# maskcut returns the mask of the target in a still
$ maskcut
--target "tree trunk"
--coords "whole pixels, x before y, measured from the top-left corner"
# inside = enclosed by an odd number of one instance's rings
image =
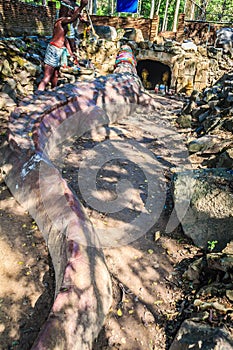
[[[156,15],[159,15],[160,6],[161,4],[161,0],[159,0],[156,12]]]
[[[111,3],[111,15],[113,15],[115,11],[115,4],[114,0],[112,0]]]
[[[173,26],[173,32],[176,32],[177,28],[178,16],[179,14],[180,0],[176,0],[176,5],[174,17]]]
[[[204,20],[205,22],[206,18],[206,11],[208,4],[208,0],[204,0],[201,5],[199,11],[199,18],[200,20]]]
[[[151,6],[150,15],[150,19],[153,19],[155,10],[155,0],[151,0]]]
[[[184,0],[184,2],[183,13],[185,14],[185,18],[186,16],[187,2],[189,0]]]
[[[191,7],[190,16],[190,20],[194,20],[195,14],[195,4],[192,0]]]
[[[162,29],[162,31],[166,31],[167,21],[167,15],[169,3],[169,0],[166,0],[166,5],[164,15]]]

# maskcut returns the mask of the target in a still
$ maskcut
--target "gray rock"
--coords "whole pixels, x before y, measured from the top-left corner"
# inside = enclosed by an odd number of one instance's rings
[[[176,211],[185,234],[193,240],[194,244],[201,248],[205,249],[209,241],[218,241],[217,248],[219,250],[223,249],[233,238],[233,200],[231,186],[233,182],[233,174],[225,169],[206,169],[200,170],[188,171],[176,174],[173,183],[173,192]],[[186,213],[182,212],[183,204],[191,201]]]
[[[6,79],[4,84],[3,85],[1,91],[2,89],[2,93],[4,93],[11,97],[14,100],[16,100],[16,86],[17,82],[13,79]]]
[[[229,92],[227,98],[227,103],[228,101],[231,105],[233,102],[233,92]]]
[[[128,38],[126,39],[134,41],[136,40],[136,30],[133,28],[125,28],[124,31],[125,31],[124,34],[124,38]]]
[[[16,86],[17,90],[20,95],[26,95],[26,89],[22,86],[20,82],[18,82]]]
[[[136,30],[136,34],[135,41],[138,43],[143,41],[146,39],[144,39],[142,31],[139,29],[134,29]]]
[[[208,101],[208,104],[211,109],[214,110],[215,107],[219,104],[219,100],[217,98],[216,100],[212,100]]]
[[[30,74],[30,73],[25,70],[23,70],[15,76],[17,79],[21,84],[23,86],[27,85],[29,80],[30,80],[31,75]]]
[[[207,55],[207,50],[206,46],[198,46],[198,51],[202,56],[206,57]]]
[[[229,242],[222,252],[224,253],[233,255],[233,241]]]
[[[2,92],[0,92],[0,110],[1,110],[5,108],[11,107],[15,107],[16,105],[16,104],[12,98],[6,93]]]
[[[6,58],[3,62],[3,63],[1,71],[2,75],[4,75],[6,77],[11,77],[13,76],[12,71],[12,70],[9,63],[7,59]]]
[[[134,50],[137,50],[138,46],[137,42],[133,41],[131,41],[129,40],[127,44]]]
[[[223,48],[223,52],[226,53],[230,53],[231,57],[233,57],[233,28],[228,28],[224,27],[226,28],[221,28],[215,32],[217,37],[215,43],[216,46],[219,47]]]
[[[115,28],[111,26],[93,25],[95,26],[93,26],[96,33],[100,38],[108,40],[116,40],[117,36],[117,32]]]
[[[231,149],[228,149],[219,156],[217,161],[216,163],[216,167],[220,167],[229,168],[229,169],[233,167],[233,148],[229,148]]]
[[[225,327],[214,328],[206,324],[197,323],[190,320],[185,320],[182,324],[169,350],[213,350],[232,350],[233,346],[233,342],[232,338],[230,334]]]
[[[158,45],[154,43],[152,47],[154,51],[159,52],[164,52],[165,51],[165,47],[162,45],[158,44]]]
[[[167,39],[164,44],[165,47],[173,47],[174,45],[173,41],[168,39]]]
[[[24,68],[25,68],[27,72],[29,72],[31,76],[35,77],[35,76],[40,74],[41,72],[41,67],[32,63],[28,61],[24,66]]]
[[[139,48],[144,49],[146,50],[151,48],[154,47],[154,43],[153,45],[152,43],[148,41],[143,41],[145,42],[140,42],[139,44]]]
[[[219,140],[216,136],[212,135],[206,135],[191,141],[188,145],[188,149],[190,153],[194,153],[202,151],[205,151],[211,148],[217,143],[219,142]]]
[[[202,124],[206,133],[208,134],[211,131],[215,129],[216,131],[221,125],[221,118],[220,109],[218,113],[216,110],[215,115],[210,115],[204,120]],[[218,108],[219,107],[214,108],[217,110]],[[210,137],[213,135],[209,135]]]
[[[213,58],[219,59],[219,61],[221,57],[223,52],[222,48],[218,48],[211,47],[207,48],[208,56],[208,57]]]
[[[192,124],[192,116],[190,115],[182,115],[177,118],[177,123],[178,123],[180,127],[185,128],[190,128]]]
[[[177,46],[173,47],[170,48],[170,53],[176,55],[181,55],[184,51],[181,47]]]
[[[200,114],[198,118],[199,122],[202,122],[206,119],[210,112],[209,111],[209,110],[205,111],[204,113]]]
[[[8,85],[10,90],[14,90],[16,87],[17,81],[15,79],[11,78],[6,78],[5,81]]]
[[[22,48],[25,52],[27,50],[27,46],[25,42],[26,41],[21,40],[23,39],[17,38],[14,43],[15,43],[15,45],[20,51],[21,52]]]
[[[191,111],[196,107],[196,103],[195,101],[191,101],[190,99],[189,103],[186,104],[183,109],[182,112],[183,115],[187,115],[191,114]]]
[[[192,42],[185,42],[187,43],[182,43],[181,47],[182,47],[183,50],[188,51],[192,51],[197,52],[197,46]]]
[[[226,119],[223,123],[223,128],[225,128],[227,130],[232,132],[233,134],[233,117],[232,117],[228,119]]]
[[[195,109],[195,108],[191,111],[190,112],[194,118],[199,118],[199,116],[203,114],[209,110],[209,106],[208,104],[204,104],[206,105],[202,105],[201,107]]]

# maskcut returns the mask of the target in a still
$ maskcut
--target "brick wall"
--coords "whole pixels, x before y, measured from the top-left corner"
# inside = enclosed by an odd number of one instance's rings
[[[218,26],[213,24],[194,22],[185,22],[184,25],[184,38],[193,40],[196,44],[204,44],[208,42],[209,44],[213,45],[216,38],[216,29],[218,29]]]
[[[155,15],[153,19],[154,20],[151,20],[150,36],[150,38],[149,36],[150,41],[154,41],[158,34],[159,26],[159,16],[157,15]]]
[[[150,20],[152,19],[144,18],[121,17],[101,16],[91,15],[91,18],[94,25],[109,25],[115,27],[116,29],[123,28],[131,28],[140,29],[142,32],[143,36],[145,40],[149,40],[153,21],[156,21],[156,19]],[[154,31],[154,26],[153,29]]]
[[[51,35],[55,18],[56,12],[55,3],[49,2],[47,7],[28,4],[21,2],[17,0],[0,0],[0,36],[5,37],[12,36],[31,35],[35,35],[39,34],[44,35]]]
[[[0,0],[0,36],[11,36],[34,35],[40,34],[43,35],[51,35],[52,33],[53,26],[56,16],[55,2],[49,2],[47,7],[29,4],[21,2],[18,0]],[[118,28],[130,28],[141,29],[144,39],[148,40],[155,36],[158,29],[158,18],[156,17],[152,20],[143,18],[100,16],[92,15],[91,18],[94,25],[109,25]]]
[[[56,12],[55,3],[49,1],[47,7],[20,2],[19,0],[0,0],[0,35],[5,37],[10,36],[35,35],[52,35],[53,26],[56,16]],[[169,38],[176,37],[176,40],[181,41],[184,39],[192,39],[198,44],[207,43],[214,44],[216,29],[220,29],[221,25],[185,21],[184,14],[180,14],[179,17],[177,33],[169,32],[160,33],[160,35]],[[154,38],[158,35],[159,18],[157,15],[152,19],[145,18],[121,17],[101,16],[91,15],[93,24],[98,25],[109,25],[117,28],[130,28],[141,29],[144,39],[154,41]]]
[[[222,24],[217,24],[205,22],[199,22],[191,21],[193,22],[185,21],[184,24],[184,38],[187,39],[191,39],[198,45],[203,44],[214,45],[216,38],[216,31],[221,28],[225,27],[229,27],[232,28],[232,25]]]
[[[183,41],[184,35],[185,21],[184,23],[185,18],[185,14],[183,13],[181,13],[178,18],[177,30],[176,35],[176,40],[179,41]]]

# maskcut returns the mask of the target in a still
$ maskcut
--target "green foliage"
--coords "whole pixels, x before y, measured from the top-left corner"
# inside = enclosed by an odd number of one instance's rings
[[[232,0],[211,0],[207,1],[201,0],[195,0],[195,2],[198,6],[195,7],[195,19],[200,19],[208,21],[218,21],[233,22],[232,4]],[[99,0],[97,2],[97,15],[111,15],[111,6],[113,1],[114,6],[114,10],[116,11],[116,6],[117,0]],[[151,6],[153,0],[139,0],[140,17],[149,18],[150,14]],[[177,0],[169,0],[169,3],[167,15],[167,30],[171,30],[173,22],[176,5]],[[161,0],[160,9],[159,7],[160,24],[163,23],[166,4],[166,0]],[[190,20],[190,14],[191,0],[187,0],[186,5],[186,18]],[[37,5],[41,5],[43,0],[20,0],[29,3],[33,3]],[[181,0],[180,3],[179,13],[182,13],[184,10],[184,6],[185,0]],[[125,17],[134,16],[135,18],[135,14],[125,13],[120,15]],[[156,11],[160,0],[155,0],[155,13]],[[56,7],[59,8],[60,4],[58,0],[50,0],[56,2]],[[113,15],[118,15],[116,12],[114,12]],[[94,5],[94,0],[90,0]]]
[[[215,241],[208,241],[208,250],[211,252],[214,250],[218,242],[217,240]]]
[[[36,5],[43,5],[43,0],[19,0],[22,2],[28,3]],[[60,1],[56,0],[46,0],[46,3],[49,1],[55,2],[56,4],[56,8],[59,9],[60,7]]]
[[[207,7],[207,11],[206,17],[208,21],[224,21],[229,22],[227,21],[233,22],[232,2],[232,0],[221,0],[215,1],[217,0],[213,0],[211,1],[210,1]]]
[[[150,16],[151,2],[152,1],[142,1],[141,9],[141,13],[142,17],[148,18]]]

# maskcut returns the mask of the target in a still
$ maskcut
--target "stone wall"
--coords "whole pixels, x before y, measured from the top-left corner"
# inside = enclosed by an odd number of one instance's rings
[[[141,67],[143,60],[148,66],[148,61],[153,61],[162,63],[169,71],[171,75],[171,88],[178,92],[189,92],[195,89],[200,91],[208,86],[212,85],[225,73],[233,69],[233,60],[226,54],[224,54],[221,48],[208,47],[203,45],[197,46],[193,43],[191,46],[173,41],[168,41],[161,44],[157,44],[147,41],[142,42],[130,41],[128,42],[134,49],[135,56]],[[119,42],[106,41],[102,39],[100,42],[96,41],[92,43],[83,40],[81,45],[84,53],[86,51],[86,58],[90,58],[95,66],[104,74],[113,72],[116,55],[119,49]],[[155,68],[150,74],[153,81],[158,81],[160,72]],[[162,84],[162,80],[158,83]]]
[[[220,25],[214,24],[205,23],[197,22],[190,22],[186,21],[183,28],[184,36],[185,39],[189,39],[193,40],[197,45],[206,43],[204,44],[214,45],[214,43],[216,39],[216,30],[220,28]]]
[[[217,24],[205,22],[195,21],[189,21],[185,19],[185,14],[181,13],[178,19],[177,31],[175,32],[167,31],[158,33],[159,37],[162,37],[166,39],[173,39],[181,43],[185,39],[192,40],[195,44],[200,45],[204,44],[207,45],[214,45],[216,38],[216,31],[221,28],[226,27],[233,27],[229,24]]]
[[[222,49],[216,49],[213,47],[198,46],[195,51],[195,45],[192,49],[176,45],[175,43],[167,45],[153,45],[149,48],[140,49],[140,44],[139,42],[136,56],[138,61],[147,60],[157,61],[169,66],[171,73],[171,87],[178,92],[187,92],[188,87],[191,90],[195,89],[199,91],[208,86],[212,85],[225,73],[233,69],[233,60],[227,55],[223,53]]]
[[[158,35],[158,29],[159,19],[157,15],[153,20],[141,18],[112,17],[102,16],[92,16],[93,24],[98,25],[110,25],[116,28],[134,28],[142,31],[145,41],[139,41],[131,43],[134,48],[135,54],[138,61],[149,60],[159,62],[170,68],[171,78],[171,85],[177,92],[186,91],[187,88],[201,90],[207,86],[211,85],[226,72],[233,68],[233,62],[228,55],[224,54],[222,49],[217,49],[209,44],[214,41],[214,36],[210,41],[210,37],[215,31],[216,27],[210,28],[209,24],[198,23],[186,23],[182,13],[179,17],[178,28],[176,33],[170,32],[159,33],[160,39]],[[44,35],[51,35],[56,14],[55,3],[50,3],[48,7],[30,5],[14,0],[0,0],[0,8],[1,12],[0,23],[0,31],[2,36],[16,36],[41,34]],[[100,38],[100,40],[89,41],[85,39],[81,41],[81,50],[84,54],[86,59],[91,59],[96,68],[104,74],[113,72],[116,55],[119,49],[119,42],[111,41],[106,41]],[[185,38],[192,38],[197,40],[198,46],[189,47],[185,47],[182,41]],[[170,37],[175,41],[163,40]],[[158,73],[155,68],[154,76]],[[208,38],[208,45],[205,44]],[[199,34],[203,36],[201,40]],[[203,41],[205,45],[200,45]]]
[[[5,37],[13,36],[32,35],[51,35],[56,14],[56,6],[54,2],[49,2],[47,7],[28,4],[15,0],[0,0],[0,36]]]

